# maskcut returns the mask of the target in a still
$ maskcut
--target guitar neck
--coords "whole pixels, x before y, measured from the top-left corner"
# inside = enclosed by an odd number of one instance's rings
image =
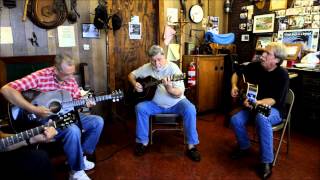
[[[18,133],[14,135],[13,135],[3,138],[0,139],[0,152],[5,150],[8,146],[16,144],[30,138],[42,133],[44,131],[45,125],[43,125],[35,128],[31,129]],[[55,124],[53,121],[53,126],[55,126]]]
[[[112,96],[110,95],[101,95],[103,96],[91,97],[87,99],[82,99],[70,101],[65,102],[61,103],[63,104],[63,106],[71,107],[82,106],[86,104],[87,100],[92,100],[96,102],[104,101],[107,100],[112,99]]]

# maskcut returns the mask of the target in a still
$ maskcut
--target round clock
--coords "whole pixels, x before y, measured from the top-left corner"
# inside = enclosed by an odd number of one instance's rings
[[[199,5],[193,5],[190,9],[189,14],[191,21],[195,23],[198,23],[202,21],[203,17],[204,13],[203,15],[203,10],[201,6]]]

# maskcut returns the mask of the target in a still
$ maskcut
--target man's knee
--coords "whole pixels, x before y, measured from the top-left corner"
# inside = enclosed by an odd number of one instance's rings
[[[65,128],[66,133],[65,138],[76,138],[80,137],[79,138],[81,137],[81,133],[80,128],[76,125],[72,124],[74,125],[72,125],[66,129]]]

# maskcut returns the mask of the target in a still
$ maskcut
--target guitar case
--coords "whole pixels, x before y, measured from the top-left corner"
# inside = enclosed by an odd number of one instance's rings
[[[31,21],[36,25],[41,28],[46,29],[51,29],[55,28],[60,25],[63,24],[67,17],[68,13],[64,0],[30,0],[28,6],[27,14]]]

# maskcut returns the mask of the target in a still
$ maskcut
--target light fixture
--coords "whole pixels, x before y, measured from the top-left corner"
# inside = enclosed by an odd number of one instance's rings
[[[224,7],[225,13],[230,13],[231,11],[233,0],[229,1],[231,0],[226,0],[224,4]]]

